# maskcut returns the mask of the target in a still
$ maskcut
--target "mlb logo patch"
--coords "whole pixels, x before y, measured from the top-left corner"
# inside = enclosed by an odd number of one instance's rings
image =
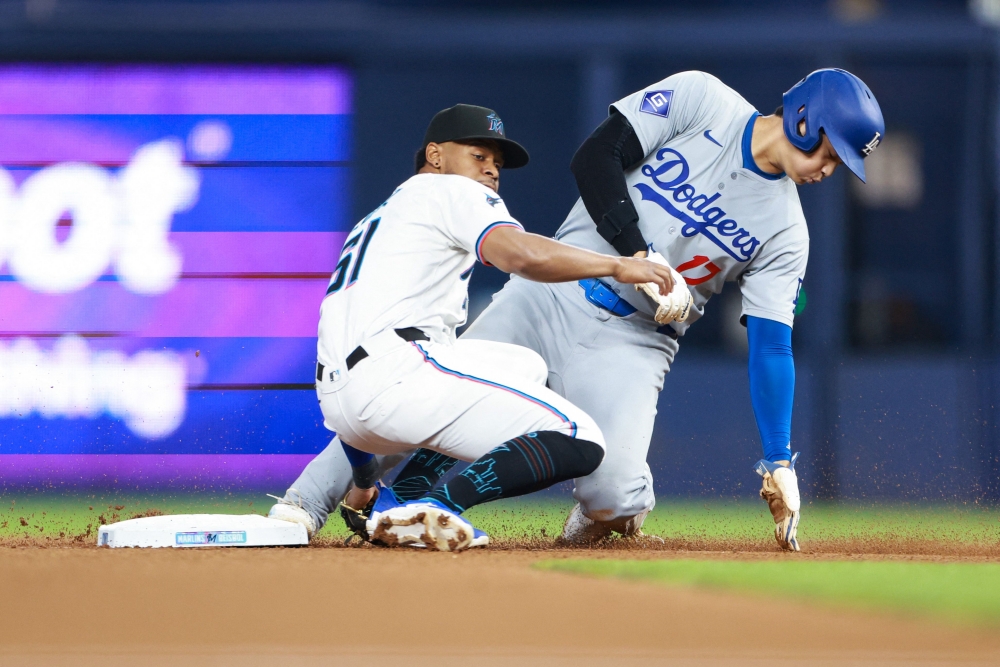
[[[667,118],[669,115],[669,110],[673,92],[671,89],[667,91],[651,91],[646,93],[643,98],[640,108],[641,112],[657,115]]]

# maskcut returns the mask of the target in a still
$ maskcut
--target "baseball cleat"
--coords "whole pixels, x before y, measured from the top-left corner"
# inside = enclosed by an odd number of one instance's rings
[[[474,535],[469,545],[469,548],[481,547],[485,547],[489,545],[489,537],[485,532],[473,527]]]
[[[368,528],[372,541],[387,546],[408,546],[435,549],[441,551],[460,551],[473,546],[485,546],[484,541],[488,544],[488,537],[480,531],[476,531],[472,525],[459,515],[432,501],[421,500],[409,502],[401,506],[382,512],[377,516],[373,513],[368,523]]]
[[[316,523],[312,516],[302,507],[301,502],[298,504],[292,502],[284,498],[279,498],[275,496],[269,496],[278,500],[270,509],[267,516],[270,518],[301,524],[305,527],[309,538],[313,537],[317,529]],[[289,489],[289,493],[293,492],[298,496],[298,492],[294,489]]]
[[[799,454],[795,453],[791,458],[788,468],[765,460],[758,461],[755,470],[762,478],[761,498],[767,502],[775,523],[775,534],[776,540],[781,548],[788,551],[799,552],[800,548],[797,539],[797,527],[799,522],[801,501],[794,466]]]
[[[402,506],[403,504],[389,487],[385,486],[380,480],[376,484],[376,489],[378,493],[374,504],[368,517],[368,522],[376,521],[381,514],[385,512]],[[370,535],[372,530],[369,525],[368,531]]]
[[[556,543],[567,545],[584,545],[610,538],[613,533],[612,528],[606,524],[593,521],[584,515],[581,506],[578,502],[572,509],[567,518],[561,535]]]
[[[562,545],[588,545],[612,538],[616,533],[621,535],[622,539],[630,540],[635,544],[642,546],[665,544],[663,538],[653,535],[647,535],[641,531],[641,527],[650,510],[643,511],[636,515],[629,517],[620,517],[610,521],[595,521],[585,516],[580,504],[576,504],[568,516],[564,526],[562,535],[557,539],[556,543]]]

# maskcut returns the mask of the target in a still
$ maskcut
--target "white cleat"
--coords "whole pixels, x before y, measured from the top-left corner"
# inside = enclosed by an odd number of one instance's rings
[[[387,546],[402,546],[423,547],[449,552],[460,551],[473,546],[485,546],[488,542],[488,538],[483,532],[480,537],[470,523],[458,515],[448,510],[430,503],[409,503],[383,512],[368,522],[368,529],[372,541]]]
[[[269,518],[281,520],[300,524],[304,526],[310,539],[313,537],[316,531],[316,523],[310,514],[302,507],[284,499],[271,496],[276,498],[279,501],[273,505],[269,511],[268,516]]]
[[[584,515],[581,506],[578,502],[572,509],[568,516],[564,525],[562,534],[557,542],[562,544],[575,545],[584,545],[594,543],[611,537],[613,533],[612,528],[606,524],[593,521]]]
[[[585,516],[580,504],[576,504],[571,511],[565,522],[562,534],[556,544],[569,545],[588,545],[610,539],[617,532],[624,539],[628,539],[641,546],[655,546],[666,544],[662,537],[651,535],[647,535],[642,532],[641,527],[650,510],[643,511],[633,517],[620,517],[610,521],[595,521]]]
[[[761,498],[767,502],[775,523],[775,538],[781,548],[788,551],[799,552],[800,548],[797,538],[797,528],[800,517],[801,502],[794,465],[800,453],[793,454],[787,467],[761,459],[757,464],[756,471],[762,478]]]

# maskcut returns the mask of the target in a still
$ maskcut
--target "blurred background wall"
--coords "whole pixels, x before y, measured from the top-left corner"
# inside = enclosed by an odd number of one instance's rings
[[[502,176],[502,193],[511,211],[531,232],[554,233],[578,195],[568,164],[577,146],[604,117],[611,102],[680,70],[701,69],[717,75],[765,114],[773,111],[785,90],[814,68],[837,65],[860,75],[877,95],[887,122],[887,138],[869,161],[867,187],[842,170],[824,184],[799,188],[812,240],[805,309],[796,321],[797,404],[793,424],[793,449],[802,451],[801,478],[814,498],[935,499],[988,502],[1000,500],[1000,395],[1000,287],[997,193],[998,70],[1000,1],[915,0],[569,1],[547,0],[489,3],[438,0],[330,2],[230,1],[2,0],[0,4],[0,60],[10,64],[223,64],[342,67],[352,80],[349,182],[328,184],[343,195],[346,217],[331,213],[325,232],[344,232],[412,173],[412,158],[432,114],[459,101],[493,107],[532,155],[531,167]],[[659,495],[751,496],[757,485],[750,467],[761,454],[747,389],[745,332],[739,324],[739,294],[728,287],[686,337],[662,395],[650,461]],[[306,370],[281,382],[203,383],[188,392],[189,405],[223,391],[242,392],[209,450],[194,442],[204,428],[172,441],[102,440],[90,431],[87,453],[169,455],[178,451],[233,455],[268,454],[299,457],[245,482],[281,489],[290,470],[326,443]],[[35,417],[32,430],[17,418],[0,419],[0,477],[28,464],[5,455],[53,453],[50,442],[74,420]],[[481,311],[506,277],[482,267],[473,277],[471,311]],[[225,470],[214,470],[205,483],[225,484]],[[248,365],[267,354],[246,351]],[[296,435],[275,438],[275,426]]]

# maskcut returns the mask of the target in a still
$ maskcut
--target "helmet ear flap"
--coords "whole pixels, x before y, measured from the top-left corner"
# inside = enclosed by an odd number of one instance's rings
[[[810,113],[810,103],[808,92],[797,86],[786,93],[783,98],[783,127],[785,136],[793,146],[800,150],[808,153],[815,149],[822,140],[821,134],[809,119]],[[817,121],[814,117],[811,121]]]
[[[804,153],[810,153],[817,149],[823,140],[823,122],[822,111],[823,105],[807,76],[782,96],[782,113],[784,124],[785,136],[791,144]]]

